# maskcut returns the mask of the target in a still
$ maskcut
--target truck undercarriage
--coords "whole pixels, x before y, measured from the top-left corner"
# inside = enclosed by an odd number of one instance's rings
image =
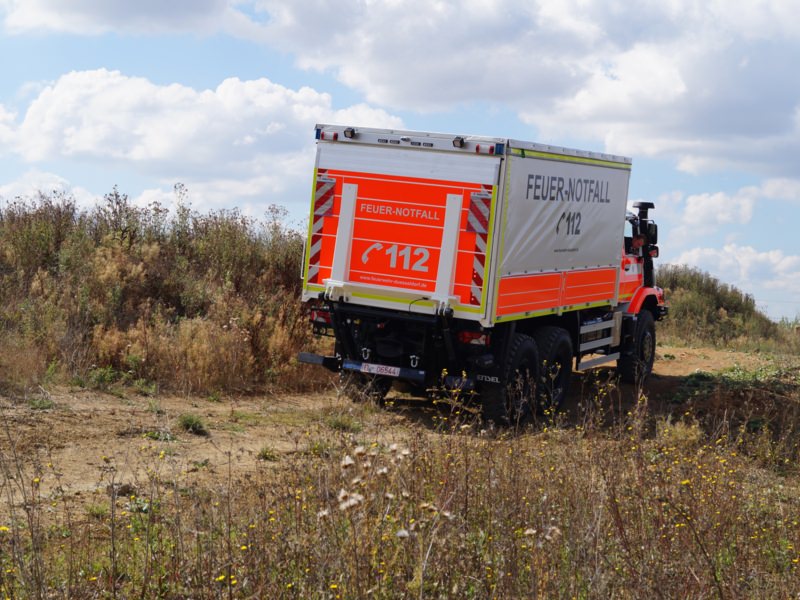
[[[397,312],[320,299],[312,311],[312,322],[316,333],[334,337],[336,350],[330,357],[301,352],[300,361],[323,366],[332,371],[342,373],[347,393],[354,399],[381,401],[395,382],[404,382],[406,390],[419,397],[449,397],[458,392],[463,400],[474,397],[480,400],[485,418],[506,422],[528,417],[531,412],[557,409],[566,397],[574,364],[583,369],[616,360],[619,373],[624,382],[643,381],[651,371],[655,354],[655,321],[667,313],[654,304],[632,317],[610,307],[595,308],[528,322],[515,321],[488,329],[448,315],[401,314]]]

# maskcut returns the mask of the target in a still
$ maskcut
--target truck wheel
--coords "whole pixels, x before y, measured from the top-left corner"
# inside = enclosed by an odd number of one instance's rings
[[[520,424],[525,422],[531,417],[531,407],[535,397],[536,383],[538,379],[539,356],[535,340],[524,334],[515,334],[506,357],[503,373],[504,385],[492,386],[482,392],[482,413],[485,420],[493,421],[497,424]]]
[[[641,383],[645,381],[652,371],[655,356],[656,340],[655,326],[652,314],[649,310],[643,309],[638,316],[634,336],[620,358],[617,363],[617,371],[623,381],[629,383]]]
[[[534,338],[538,347],[541,363],[538,390],[538,402],[537,409],[546,415],[548,411],[555,411],[561,406],[567,394],[572,373],[573,359],[573,352],[571,339],[567,331],[559,327],[551,326],[546,326],[537,330],[534,334]]]
[[[367,375],[357,372],[348,372],[342,371],[340,374],[340,392],[346,397],[355,402],[372,402],[377,404],[381,404],[391,388],[393,383],[392,378],[379,376]]]

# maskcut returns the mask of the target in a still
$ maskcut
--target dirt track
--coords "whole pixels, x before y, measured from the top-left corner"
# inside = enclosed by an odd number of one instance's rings
[[[429,403],[399,399],[385,411],[356,405],[332,392],[310,395],[279,395],[236,398],[224,397],[220,400],[166,396],[150,398],[130,393],[111,395],[83,389],[57,388],[38,394],[39,408],[33,408],[30,400],[0,396],[0,447],[4,481],[24,479],[28,487],[38,477],[37,490],[45,496],[61,491],[90,500],[95,494],[105,494],[112,479],[126,493],[139,493],[155,477],[210,484],[230,476],[240,477],[276,464],[289,453],[312,451],[327,435],[355,436],[360,441],[401,439],[412,427],[431,427],[441,413]],[[757,355],[718,350],[660,347],[653,377],[648,384],[648,396],[655,402],[667,403],[685,377],[698,370],[715,371],[737,364],[752,368],[765,360]],[[599,369],[593,375],[575,374],[571,396],[565,408],[567,414],[579,412],[580,395],[596,378],[603,379],[607,370]],[[178,417],[186,412],[199,416],[208,427],[208,436],[193,435],[178,427]],[[267,448],[273,461],[259,460],[259,453]],[[53,407],[41,409],[42,402]],[[15,472],[19,465],[25,472]]]

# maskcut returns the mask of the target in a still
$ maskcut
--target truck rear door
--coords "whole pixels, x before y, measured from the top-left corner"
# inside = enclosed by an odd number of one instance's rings
[[[311,298],[323,291],[335,299],[342,297],[359,304],[429,313],[448,307],[459,317],[478,320],[485,316],[489,290],[485,275],[490,256],[502,151],[502,140],[465,139],[461,148],[454,147],[452,136],[361,129],[354,138],[346,138],[342,127],[318,126],[319,138],[304,280],[304,298]]]

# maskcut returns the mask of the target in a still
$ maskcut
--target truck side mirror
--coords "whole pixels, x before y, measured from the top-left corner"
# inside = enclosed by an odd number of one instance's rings
[[[648,240],[649,244],[654,245],[658,243],[658,228],[656,222],[649,221],[646,225],[646,233]]]

